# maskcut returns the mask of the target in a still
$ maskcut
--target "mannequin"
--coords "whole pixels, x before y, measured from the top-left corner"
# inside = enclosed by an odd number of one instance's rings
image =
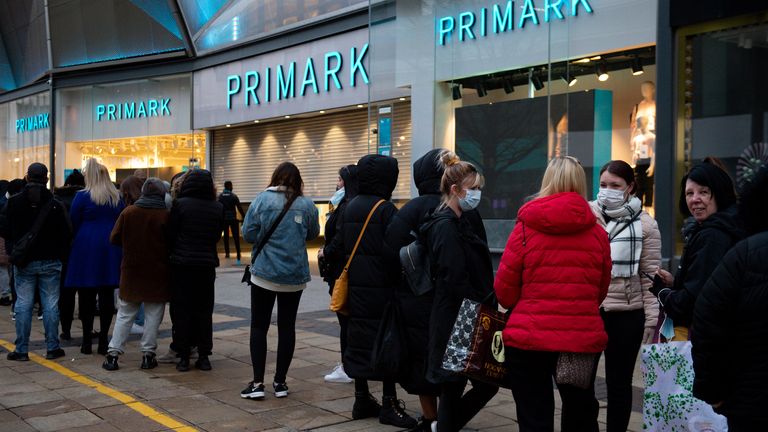
[[[636,194],[645,207],[653,206],[654,171],[655,165],[655,121],[656,115],[655,92],[655,84],[649,80],[641,84],[641,92],[643,100],[636,104],[631,115],[631,139],[632,163],[635,167],[638,190]]]
[[[630,117],[631,129],[631,137],[634,138],[637,133],[637,118],[644,117],[648,119],[647,126],[648,130],[655,133],[656,104],[655,101],[655,85],[652,81],[647,81],[642,83],[640,88],[643,100],[636,104]]]

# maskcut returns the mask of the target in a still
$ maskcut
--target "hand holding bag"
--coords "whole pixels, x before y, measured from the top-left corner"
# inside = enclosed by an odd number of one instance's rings
[[[348,291],[348,270],[350,265],[372,216],[375,211],[386,200],[380,199],[374,206],[369,213],[346,264],[342,272],[335,282],[329,307],[331,311],[347,315]]]

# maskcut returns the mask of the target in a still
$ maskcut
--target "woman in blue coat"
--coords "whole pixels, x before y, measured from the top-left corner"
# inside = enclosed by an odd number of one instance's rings
[[[114,311],[114,289],[118,287],[120,277],[121,249],[109,243],[109,238],[116,221],[124,206],[118,191],[111,182],[107,168],[93,159],[89,159],[85,166],[84,173],[86,186],[84,190],[77,192],[73,201],[70,214],[74,232],[74,239],[64,287],[77,289],[79,301],[79,313],[82,324],[83,336],[81,350],[82,354],[92,354],[91,338],[96,307],[96,299],[98,294],[100,317],[100,327],[98,353],[106,356],[108,347],[108,333]]]

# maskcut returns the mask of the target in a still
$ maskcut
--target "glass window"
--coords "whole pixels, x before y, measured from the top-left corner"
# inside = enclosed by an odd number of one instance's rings
[[[26,169],[32,162],[40,162],[50,167],[50,131],[49,124],[50,102],[50,93],[45,92],[8,103],[0,104],[0,174],[0,178],[8,180],[16,178],[22,178],[26,173]]]

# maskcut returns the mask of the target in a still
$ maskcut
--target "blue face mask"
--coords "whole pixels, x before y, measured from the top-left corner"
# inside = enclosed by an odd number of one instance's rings
[[[342,201],[345,195],[345,188],[339,188],[334,194],[331,198],[330,200],[331,204],[335,207]]]
[[[477,189],[467,189],[465,197],[458,199],[459,204],[460,208],[464,211],[468,211],[473,210],[477,208],[480,202],[481,198],[481,190]]]

